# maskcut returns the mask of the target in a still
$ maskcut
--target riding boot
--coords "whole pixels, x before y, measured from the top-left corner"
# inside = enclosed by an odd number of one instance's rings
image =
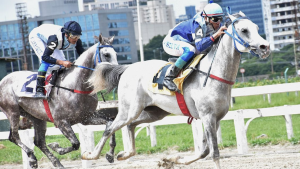
[[[181,70],[180,68],[179,68],[175,65],[173,65],[168,75],[164,78],[164,82],[163,82],[165,87],[166,87],[171,91],[175,91],[180,92],[180,91],[177,87],[175,83],[174,84],[173,79],[177,77],[177,76]]]
[[[47,99],[47,97],[45,95],[45,91],[44,87],[45,85],[45,78],[46,72],[40,72],[39,70],[37,79],[36,94],[35,93],[34,98],[39,99]]]
[[[171,91],[176,91],[180,93],[180,91],[177,87],[173,80],[179,73],[190,59],[193,57],[194,53],[194,51],[191,51],[190,48],[186,47],[182,47],[183,49],[183,54],[177,59],[175,63],[172,67],[168,75],[165,77],[164,82],[164,86],[168,88]]]

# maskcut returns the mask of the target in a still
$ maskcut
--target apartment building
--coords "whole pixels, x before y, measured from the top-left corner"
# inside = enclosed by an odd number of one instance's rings
[[[144,0],[140,0],[140,18],[142,34],[142,43],[147,44],[151,38],[157,35],[163,35],[167,34],[168,30],[175,26],[175,13],[174,15],[173,5],[166,5],[166,0],[154,0],[150,1]],[[132,15],[134,23],[135,33],[135,37],[138,38],[137,23],[138,20],[137,15],[137,7],[136,0],[97,0],[92,3],[84,3],[84,10],[86,11],[102,9],[117,9],[128,8],[132,10]],[[138,39],[136,39],[136,45],[140,45]]]
[[[300,17],[299,10],[299,1],[297,0],[267,0],[265,1],[269,1],[270,6],[269,4],[270,11],[269,15],[271,16],[271,19],[265,18],[265,20],[269,20],[269,24],[270,22],[272,25],[272,29],[268,29],[269,37],[267,37],[274,46],[274,49],[280,49],[285,46],[291,44],[295,42],[294,36],[295,32],[295,30],[299,30]],[[298,24],[298,28],[297,29],[296,23]]]

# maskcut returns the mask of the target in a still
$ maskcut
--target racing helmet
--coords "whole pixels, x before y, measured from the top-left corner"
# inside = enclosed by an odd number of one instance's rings
[[[202,16],[212,17],[223,16],[224,14],[222,9],[221,6],[216,3],[213,3],[213,1],[210,1],[209,4],[207,4],[204,8],[203,13],[202,11]]]
[[[69,33],[67,34],[71,33],[73,35],[82,35],[81,33],[82,31],[81,26],[75,21],[69,21],[65,23],[63,28],[63,32],[65,33]]]

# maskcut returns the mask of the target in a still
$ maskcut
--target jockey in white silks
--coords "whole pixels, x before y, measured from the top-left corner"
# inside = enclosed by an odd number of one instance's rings
[[[222,26],[221,23],[223,14],[223,10],[218,4],[210,2],[210,3],[206,5],[203,11],[196,14],[193,18],[186,21],[180,23],[170,30],[168,34],[163,41],[163,47],[166,53],[175,56],[180,56],[172,67],[169,73],[164,80],[164,86],[173,91],[179,91],[173,80],[178,75],[181,70],[186,64],[192,58],[194,54],[207,54],[210,50],[214,41],[220,36],[225,33],[223,31],[227,29],[226,26]]]
[[[66,60],[65,56],[62,50],[67,49],[71,47],[75,47],[78,55],[81,55],[84,51],[80,37],[82,31],[80,26],[77,22],[73,21],[69,21],[64,24],[64,27],[58,25],[50,24],[44,24],[32,30],[29,35],[29,41],[31,46],[35,52],[38,57],[41,64],[38,71],[37,82],[36,93],[34,97],[38,99],[47,99],[44,93],[45,77],[48,67],[55,65],[61,65],[67,68],[71,67],[72,63]]]

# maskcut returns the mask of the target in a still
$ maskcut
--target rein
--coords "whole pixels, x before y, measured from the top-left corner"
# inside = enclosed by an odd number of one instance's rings
[[[113,46],[111,45],[101,45],[99,41],[98,44],[96,52],[94,58],[94,68],[89,68],[84,66],[72,64],[72,66],[74,66],[80,68],[86,69],[94,71],[97,63],[97,58],[98,60],[98,64],[102,62],[100,55],[100,49],[105,48],[103,47],[108,47],[113,48]],[[57,85],[52,86],[55,87],[70,91],[70,92],[82,94],[89,94],[93,91],[81,91],[74,89],[72,89],[64,87]],[[102,97],[105,103],[105,101],[104,97],[102,93],[102,92],[100,92]]]

